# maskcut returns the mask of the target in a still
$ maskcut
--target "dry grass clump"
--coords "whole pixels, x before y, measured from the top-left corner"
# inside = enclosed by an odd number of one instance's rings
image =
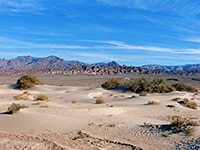
[[[99,97],[96,101],[96,104],[104,104],[104,100],[100,98]]]
[[[13,97],[15,100],[29,100],[31,99],[27,96],[25,96],[21,94]]]
[[[188,107],[192,109],[197,109],[197,103],[195,102],[189,102]]]
[[[42,95],[38,95],[35,100],[36,101],[44,101],[49,102],[50,100],[46,95],[40,94]]]
[[[122,82],[117,79],[113,78],[114,79],[111,79],[102,84],[101,86],[106,89],[114,89],[123,84],[122,83]]]
[[[160,103],[157,101],[148,101],[148,103],[146,104],[151,105],[158,105]]]
[[[7,113],[9,114],[13,114],[20,110],[20,109],[27,108],[29,107],[25,105],[15,104],[17,103],[12,103],[12,104],[9,108],[8,106]]]
[[[74,104],[78,102],[76,100],[72,100],[73,105]]]
[[[179,101],[179,103],[189,108],[193,109],[197,109],[197,103],[195,102],[191,102],[186,98],[184,98],[183,101]]]
[[[147,96],[147,93],[146,92],[142,92],[138,95],[141,96]]]
[[[34,105],[39,105],[43,102],[40,101],[38,101],[33,104]]]
[[[27,91],[24,91],[26,92],[22,92],[24,93],[13,97],[15,100],[30,100],[30,97],[28,96],[32,95]]]
[[[182,99],[179,97],[178,97],[172,100],[179,102],[177,101],[179,101]]]
[[[36,76],[30,75],[23,75],[25,76],[21,76],[19,80],[18,78],[17,84],[16,82],[18,88],[21,89],[28,89],[34,86],[35,85],[42,85],[43,84]]]
[[[42,108],[48,108],[49,107],[48,104],[44,104],[44,105],[39,106]]]

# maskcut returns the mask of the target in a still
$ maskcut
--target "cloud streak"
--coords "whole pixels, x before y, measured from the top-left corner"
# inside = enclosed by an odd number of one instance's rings
[[[10,12],[14,13],[23,12],[37,12],[43,10],[43,6],[42,8],[41,4],[39,0],[1,0],[0,3],[0,12]]]
[[[92,50],[90,49],[97,50],[109,50],[107,49],[114,50],[129,50],[129,52],[136,51],[134,50],[141,51],[160,52],[164,53],[185,54],[200,54],[200,49],[195,49],[191,48],[185,49],[176,49],[163,47],[143,45],[138,46],[118,41],[90,40],[79,40],[79,42],[84,42],[84,45],[77,44],[73,45],[64,44],[48,43],[42,44],[44,43],[38,43],[28,42],[11,39],[0,37],[0,48],[5,48],[9,49],[16,48],[23,48],[42,49],[64,49],[68,50],[73,49]]]
[[[106,4],[115,7],[125,7],[130,9],[133,8],[145,10],[155,12],[170,10],[170,11],[180,15],[187,16],[194,16],[199,14],[200,12],[200,3],[197,1],[193,0],[187,1],[189,0],[175,0],[177,1],[169,0],[161,0],[163,1],[155,0],[116,0],[98,0],[96,1],[102,4]]]

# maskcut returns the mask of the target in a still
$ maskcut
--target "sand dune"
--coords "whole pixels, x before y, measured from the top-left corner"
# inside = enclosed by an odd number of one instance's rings
[[[199,106],[200,102],[198,94],[183,92],[176,92],[165,94],[153,94],[145,97],[141,97],[131,92],[127,92],[123,93],[119,91],[109,90],[105,90],[101,88],[53,86],[47,85],[37,86],[27,91],[34,97],[40,94],[45,94],[50,98],[50,102],[41,102],[37,104],[37,102],[33,100],[14,100],[13,97],[23,93],[23,90],[17,90],[13,89],[7,85],[0,85],[0,110],[3,114],[11,104],[16,103],[27,105],[29,108],[22,109],[14,115],[0,114],[0,136],[2,140],[0,143],[0,147],[7,149],[14,149],[15,145],[19,149],[26,147],[29,149],[99,149],[134,149],[135,146],[145,149],[173,149],[186,148],[190,149],[193,147],[198,146],[200,133],[200,127],[194,127],[194,132],[192,136],[186,138],[181,134],[170,134],[169,137],[163,137],[168,132],[159,130],[159,126],[170,124],[172,116],[176,115],[195,119],[198,123],[200,120]],[[173,100],[176,97],[192,99],[192,101],[197,102],[198,106],[197,110],[191,109],[184,106]],[[103,104],[96,104],[97,97],[103,99],[105,103]],[[158,105],[147,105],[148,101],[156,101]],[[146,124],[152,124],[152,126],[148,127],[143,126]],[[165,106],[173,105],[176,107],[170,108]],[[131,98],[133,94],[137,98]],[[77,103],[72,103],[73,99]],[[193,143],[189,141],[193,139]]]

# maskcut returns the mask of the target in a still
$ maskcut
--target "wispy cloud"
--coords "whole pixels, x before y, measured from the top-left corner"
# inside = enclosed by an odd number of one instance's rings
[[[74,42],[78,44],[70,45],[69,45],[65,43],[61,44],[53,43],[37,43],[22,41],[12,39],[1,37],[0,38],[0,48],[5,48],[9,49],[16,48],[22,48],[41,49],[64,49],[68,50],[73,49],[98,50],[129,50],[129,52],[140,51],[148,51],[157,52],[177,54],[187,54],[185,53],[192,54],[200,54],[200,49],[195,49],[191,48],[185,49],[178,49],[162,47],[155,46],[141,45],[135,45],[129,44],[122,42],[118,41],[90,40],[82,40],[76,41]],[[86,42],[82,45],[78,42]]]
[[[187,16],[190,15],[196,15],[200,13],[200,3],[197,1],[193,0],[187,1],[189,0],[175,0],[177,1],[169,0],[161,0],[163,1],[155,0],[117,0],[97,0],[97,2],[115,7],[119,7],[134,8],[146,10],[154,12],[163,11],[167,10],[178,14],[181,15]]]
[[[37,12],[44,9],[43,8],[41,5],[39,0],[1,0],[0,3],[0,12],[10,12],[14,13],[23,12]]]
[[[184,39],[184,41],[195,42],[196,43],[200,43],[200,38],[187,38],[189,39]]]

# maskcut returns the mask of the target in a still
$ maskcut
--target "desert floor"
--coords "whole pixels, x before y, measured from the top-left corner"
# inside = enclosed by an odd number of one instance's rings
[[[36,86],[29,90],[30,95],[28,95],[29,100],[14,100],[14,96],[18,95],[27,96],[23,90],[12,89],[12,84],[16,82],[16,77],[6,81],[7,77],[1,78],[0,91],[0,149],[3,150],[25,149],[40,150],[81,149],[92,150],[104,149],[108,150],[127,149],[134,149],[139,148],[147,150],[151,150],[156,149],[160,150],[173,149],[200,149],[200,127],[196,126],[192,128],[192,135],[189,136],[184,133],[173,133],[169,130],[165,130],[165,126],[171,123],[172,117],[176,115],[185,118],[190,119],[199,123],[200,121],[200,93],[175,92],[166,94],[153,94],[143,97],[131,92],[122,89],[112,90],[105,90],[96,85],[96,81],[100,84],[104,79],[85,80],[86,76],[78,81],[74,79],[68,80],[70,86],[66,86],[66,82],[60,82],[58,76],[50,81],[42,75],[39,79],[44,80],[47,85]],[[188,108],[173,100],[178,97],[186,98],[198,104],[198,108],[194,109]],[[29,106],[12,115],[5,114],[8,107],[13,103],[26,105]],[[39,102],[34,100],[36,96],[42,94],[49,96],[50,102]],[[98,98],[104,100],[105,104],[95,104]],[[159,103],[155,105],[147,105],[148,101],[155,101]],[[175,105],[173,108],[167,107],[167,105]],[[85,83],[80,84],[80,80]],[[131,98],[134,94],[135,98]]]

